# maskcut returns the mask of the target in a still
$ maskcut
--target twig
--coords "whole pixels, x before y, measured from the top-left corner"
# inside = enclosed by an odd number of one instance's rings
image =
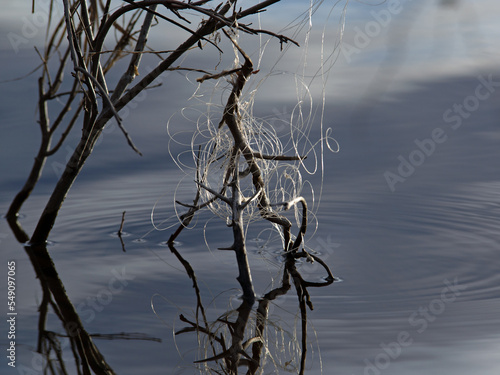
[[[242,209],[246,208],[246,206],[257,198],[263,191],[262,189],[259,189],[249,198],[245,200],[244,201],[240,206],[239,205],[240,209]]]
[[[256,158],[266,160],[273,160],[286,161],[303,160],[307,158],[307,156],[296,156],[276,155],[264,155],[258,152],[253,152],[253,156]]]
[[[194,182],[218,198],[230,205],[232,205],[232,200],[230,200],[226,197],[221,194],[197,181]]]
[[[195,34],[190,37],[158,65],[158,66],[145,76],[132,88],[115,103],[115,108],[121,109],[161,74],[165,71],[182,55],[194,46],[201,40],[203,36],[209,35],[227,25],[212,18],[200,24]],[[103,43],[108,30],[120,16],[133,9],[137,9],[137,6],[129,4],[119,9],[107,18],[106,22],[102,24],[96,36],[94,44],[96,51],[102,50]],[[240,19],[250,15],[259,13],[268,6],[280,1],[278,0],[264,1],[249,8],[241,11],[233,15],[234,19]],[[230,0],[215,9],[218,15],[223,15],[229,11],[235,2],[235,0]],[[108,111],[103,111],[97,120],[97,126],[103,126],[113,115]],[[150,5],[159,1],[143,1],[139,3],[144,6]],[[201,1],[195,4],[202,4],[205,2]],[[187,3],[181,3],[184,7]]]
[[[73,127],[73,126],[80,115],[82,109],[84,105],[84,101],[82,100],[75,111],[66,128],[63,133],[62,133],[58,142],[54,147],[46,152],[45,156],[49,156],[57,152],[64,142]],[[72,103],[68,100],[65,106],[56,120],[53,126],[56,126],[57,122],[63,120],[63,116],[71,109],[69,105]],[[78,83],[78,79],[75,79],[75,90]],[[53,128],[51,128],[51,134],[52,132]]]
[[[140,333],[132,333],[120,332],[122,333],[100,334],[98,333],[89,335],[93,338],[108,340],[140,340],[157,342],[162,343],[162,338],[152,337],[146,334]]]
[[[289,257],[295,259],[303,258],[307,258],[311,257],[323,267],[327,273],[327,277],[326,277],[324,282],[312,282],[304,280],[300,275],[300,277],[303,287],[321,287],[326,286],[331,284],[337,280],[333,275],[330,269],[326,263],[322,259],[315,255],[307,252],[304,250],[300,252],[290,253],[285,254]]]
[[[123,126],[121,122],[121,118],[119,116],[108,95],[104,89],[97,80],[97,79],[84,69],[80,67],[75,67],[75,71],[81,72],[87,77],[94,83],[101,93],[102,97],[111,110],[115,117],[118,125],[122,132],[126,138],[128,143],[133,150],[137,153],[142,156],[142,154],[136,147],[132,141],[128,133]]]
[[[307,229],[307,204],[304,198],[299,196],[290,201],[274,204],[271,206],[284,206],[284,209],[287,210],[293,206],[300,202],[302,205],[302,220],[300,229],[295,241],[292,246],[288,250],[285,246],[285,251],[297,251],[301,244]],[[313,258],[308,259],[312,262]]]
[[[123,211],[122,216],[120,227],[117,233],[118,236],[120,240],[122,247],[122,251],[126,253],[125,244],[122,237],[123,232],[123,228],[124,224],[126,211]]]
[[[69,46],[73,63],[76,65],[78,60],[76,54],[76,48],[74,43],[72,22],[71,19],[68,0],[63,0],[64,10],[64,16],[66,25],[67,33],[67,37],[69,42]]]
[[[291,224],[289,220],[273,211],[264,190],[265,186],[260,168],[255,160],[254,153],[240,127],[239,111],[238,102],[245,84],[250,75],[253,73],[253,63],[249,57],[225,30],[222,30],[245,59],[245,61],[241,68],[237,73],[233,85],[233,89],[229,97],[223,114],[223,118],[219,127],[224,123],[227,125],[233,137],[235,147],[239,149],[247,162],[249,169],[251,173],[254,186],[256,190],[262,189],[263,191],[260,195],[258,207],[260,213],[263,218],[273,223],[280,225],[283,229],[284,243],[286,249],[288,247],[290,239],[290,230]]]
[[[157,5],[155,4],[149,8],[152,12],[147,13],[143,22],[139,36],[134,50],[135,54],[133,54],[130,60],[128,68],[123,74],[120,79],[116,86],[112,96],[110,101],[115,102],[123,93],[136,76],[136,72],[140,64],[142,58],[142,54],[146,45],[147,40],[149,32],[150,31],[152,22]]]
[[[104,31],[103,38],[96,38],[97,42],[98,40],[97,46],[101,47],[107,34],[109,29],[115,21],[117,19],[122,15],[127,12],[131,10],[139,8],[151,13],[158,17],[167,21],[199,38],[200,40],[204,40],[212,45],[216,48],[222,53],[222,50],[213,42],[206,38],[201,34],[188,28],[181,24],[155,11],[148,9],[147,6],[150,5],[160,3],[160,1],[148,1],[134,2],[130,0],[123,0],[130,4],[119,9],[114,13],[113,13],[99,31],[99,32]]]
[[[117,235],[121,237],[123,233],[123,229],[125,218],[126,211],[123,211],[122,214],[121,223],[119,229],[117,233]]]
[[[208,79],[218,79],[225,76],[230,75],[237,72],[241,70],[241,68],[234,68],[236,69],[227,70],[217,74],[210,74],[208,73],[201,77],[196,79],[197,82],[201,83]]]

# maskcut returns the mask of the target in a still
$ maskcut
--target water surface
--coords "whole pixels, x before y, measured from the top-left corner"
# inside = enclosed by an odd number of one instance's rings
[[[500,284],[498,251],[500,238],[500,139],[498,131],[498,87],[456,126],[443,115],[456,104],[464,104],[485,78],[500,82],[500,72],[491,65],[473,66],[467,71],[440,75],[428,66],[418,75],[400,58],[398,75],[387,78],[388,71],[370,81],[353,73],[347,82],[335,77],[332,92],[348,87],[349,99],[328,102],[324,119],[341,148],[340,153],[325,152],[323,184],[320,174],[308,177],[316,191],[314,210],[319,226],[305,237],[307,247],[318,254],[342,281],[326,287],[310,289],[314,310],[309,312],[309,352],[306,374],[382,374],[495,375],[500,367],[497,353],[500,346]],[[189,203],[195,191],[191,179],[178,171],[169,157],[166,121],[183,101],[181,94],[172,99],[167,89],[160,89],[132,113],[126,123],[144,157],[140,158],[129,149],[120,133],[110,128],[67,197],[50,238],[49,251],[68,294],[89,333],[103,334],[132,333],[133,340],[94,340],[117,374],[193,373],[198,347],[195,334],[174,336],[173,332],[185,326],[178,314],[194,317],[197,297],[181,263],[164,244],[169,236],[174,197]],[[201,215],[193,230],[183,232],[176,247],[196,273],[208,317],[212,320],[240,304],[234,253],[215,250],[229,245],[230,231],[223,221],[206,213]],[[38,139],[35,121],[34,99],[30,80],[3,85],[2,117],[0,209],[3,213],[27,174]],[[0,223],[2,260],[16,259],[18,271],[18,364],[35,370],[38,307],[42,292],[24,248],[17,243],[5,222]],[[249,256],[257,294],[262,295],[279,284],[283,263],[277,241],[265,242],[267,225],[256,224],[249,233]],[[64,152],[49,163],[39,186],[22,210],[21,224],[29,233],[33,228],[66,157]],[[296,294],[290,293],[271,302],[270,320],[288,340],[300,326]],[[397,175],[402,158],[408,162],[417,149],[424,156],[396,184],[387,183],[387,172]],[[265,102],[253,110],[257,116],[271,117],[288,110],[281,100]],[[320,267],[302,261],[298,268],[305,278],[316,282],[324,276]],[[442,137],[426,155],[418,146],[438,129]],[[293,348],[283,352],[281,366],[289,369],[298,359]],[[48,315],[47,328],[57,332],[63,330],[55,315]],[[116,235],[122,212],[126,211],[123,245]],[[117,273],[124,287],[106,299]],[[178,130],[191,124],[180,120],[172,125]],[[14,61],[18,58],[4,51],[5,61]],[[281,341],[270,336],[268,341],[279,348]],[[310,137],[319,138],[319,122]],[[12,67],[12,74],[19,74],[19,68]],[[172,145],[174,155],[181,147]],[[350,68],[338,63],[341,71]],[[14,99],[22,95],[26,102]]]

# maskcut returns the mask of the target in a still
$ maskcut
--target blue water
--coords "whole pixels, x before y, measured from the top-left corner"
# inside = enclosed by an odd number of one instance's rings
[[[314,309],[308,312],[309,324],[307,374],[370,375],[386,374],[487,375],[498,374],[500,287],[500,245],[500,158],[498,69],[475,66],[466,71],[438,75],[428,66],[416,80],[411,62],[399,58],[395,75],[384,69],[370,79],[351,70],[348,81],[339,78],[333,66],[332,100],[326,106],[324,120],[341,147],[338,153],[325,152],[323,181],[320,173],[308,177],[315,190],[314,210],[319,227],[307,233],[305,245],[320,256],[342,281],[323,288],[309,288]],[[179,321],[179,313],[193,319],[196,305],[194,289],[181,264],[164,244],[172,232],[173,191],[177,191],[176,199],[189,203],[194,193],[192,178],[179,172],[168,155],[169,139],[165,129],[169,117],[193,93],[190,86],[174,94],[164,87],[150,93],[127,118],[126,125],[144,157],[133,154],[119,130],[110,127],[71,190],[51,234],[49,250],[64,286],[89,333],[135,333],[162,341],[95,339],[96,344],[117,374],[195,373],[193,360],[202,358],[195,334],[172,335],[186,324]],[[177,248],[195,270],[209,321],[240,304],[234,253],[215,249],[230,245],[230,231],[223,220],[203,212],[192,230],[182,232]],[[38,140],[33,78],[2,85],[0,212],[5,212],[10,201],[28,173]],[[40,286],[26,253],[3,220],[0,224],[2,270],[9,259],[17,261],[17,293],[18,311],[17,362],[37,373],[36,339]],[[298,363],[294,331],[300,333],[299,310],[293,290],[271,303],[268,347],[282,373]],[[277,240],[266,242],[269,226],[257,222],[248,233],[249,259],[258,296],[279,285],[283,264]],[[32,231],[68,152],[64,151],[48,163],[41,182],[22,210],[21,224],[28,232]],[[14,77],[25,70],[30,51],[17,56],[5,51],[1,55]],[[253,110],[258,117],[276,116],[288,109],[278,97],[275,103],[266,100]],[[318,281],[324,276],[319,265],[302,262],[298,268],[306,280]],[[116,235],[122,212],[126,211],[124,248]],[[470,109],[459,119],[450,117],[456,103]],[[50,313],[47,328],[62,333],[58,318]],[[177,130],[192,126],[179,118],[172,126]],[[342,88],[348,96],[342,100],[334,100]],[[483,85],[490,77],[494,83],[490,91]],[[473,99],[479,85],[484,99]],[[110,286],[124,286],[109,297]],[[265,373],[274,373],[276,367],[269,362]],[[73,356],[67,349],[64,356],[70,365]],[[318,138],[319,119],[311,136]],[[171,144],[174,155],[182,148]],[[2,283],[0,290],[5,296],[7,284]],[[349,69],[339,62],[339,71]],[[79,138],[75,132],[69,144]],[[23,60],[23,66],[12,65]]]

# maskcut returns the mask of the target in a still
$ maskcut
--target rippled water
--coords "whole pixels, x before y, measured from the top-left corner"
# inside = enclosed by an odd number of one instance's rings
[[[373,133],[380,121],[380,132],[358,142],[351,126],[339,124],[336,138],[343,146],[340,154],[327,154],[324,188],[317,215],[319,227],[314,236],[306,239],[306,245],[324,259],[342,282],[310,290],[314,309],[310,314],[308,373],[319,374],[322,363],[324,373],[347,374],[419,374],[492,374],[499,365],[496,354],[500,343],[498,311],[500,307],[499,244],[500,192],[498,139],[482,136],[496,130],[495,105],[487,103],[464,130],[446,143],[392,193],[383,176],[384,171],[397,169],[397,155],[412,151],[414,137],[426,137],[436,124],[418,125],[419,120],[432,120],[433,113],[421,113],[407,126],[398,121],[409,117],[382,104],[374,116]],[[172,230],[154,231],[149,217],[154,208],[154,224],[163,229],[172,221],[165,221],[171,214],[171,195],[178,183],[178,173],[167,164],[155,163],[156,155],[146,170],[123,168],[104,179],[97,163],[75,185],[62,210],[51,237],[50,251],[69,296],[81,314],[85,326],[90,333],[130,332],[161,338],[163,342],[130,340],[95,340],[108,361],[119,374],[147,372],[156,373],[182,368],[191,374],[196,344],[195,335],[173,338],[172,331],[183,326],[177,319],[179,312],[193,317],[195,297],[191,284],[181,265],[164,244]],[[234,254],[214,249],[227,245],[228,228],[217,218],[207,223],[209,251],[204,242],[202,226],[204,215],[195,230],[181,234],[178,249],[195,270],[211,318],[223,312],[230,304],[237,306],[238,296]],[[17,259],[20,278],[19,285],[19,362],[27,365],[32,359],[37,316],[36,309],[40,294],[26,255],[2,224],[2,258]],[[282,262],[275,245],[258,240],[259,234],[257,229],[249,238],[250,261],[258,295],[269,291],[272,280],[277,285]],[[298,313],[296,298],[291,294],[273,301],[270,318],[292,333]],[[127,280],[127,286],[104,306],[93,307],[87,298],[101,295],[117,271]],[[46,196],[42,194],[30,198],[20,222],[31,229]],[[307,280],[318,281],[323,275],[317,264],[301,263],[299,269]],[[415,103],[428,101],[427,94],[448,85],[429,83],[427,89],[407,95]],[[122,211],[126,211],[124,251],[116,234]],[[189,202],[193,189],[180,189],[178,198]],[[332,108],[340,120],[350,116],[337,108]],[[10,188],[2,197],[3,208],[14,190]],[[57,331],[57,322],[49,318],[49,326]],[[446,103],[454,99],[435,99]]]
[[[325,170],[321,198],[314,206],[319,227],[306,235],[306,246],[325,261],[340,281],[323,288],[309,288],[314,310],[309,312],[307,374],[366,375],[388,374],[487,375],[498,374],[500,342],[500,178],[499,95],[497,89],[456,129],[442,119],[445,111],[474,93],[480,76],[500,80],[498,69],[471,70],[466,74],[434,78],[425,74],[419,80],[399,82],[397,78],[373,80],[371,85],[354,74],[348,91],[363,99],[329,104],[326,110],[325,122],[340,145],[340,153],[325,153]],[[127,121],[143,126],[130,132],[145,156],[140,159],[129,150],[118,132],[107,132],[68,196],[50,238],[49,251],[69,297],[77,309],[86,330],[92,334],[130,334],[126,339],[107,340],[95,337],[96,344],[117,374],[194,373],[193,360],[200,359],[196,334],[172,335],[187,324],[179,320],[180,313],[192,320],[196,313],[196,294],[184,267],[165,244],[171,233],[173,191],[177,191],[176,199],[189,203],[194,192],[190,177],[182,178],[169,159],[165,123],[170,113],[161,95],[151,95]],[[209,321],[240,305],[235,254],[215,249],[230,245],[230,230],[222,220],[203,213],[197,220],[195,230],[182,232],[176,248],[194,269]],[[38,358],[35,353],[41,289],[27,254],[3,220],[0,224],[1,267],[11,258],[17,261],[18,340],[18,364],[36,372]],[[4,212],[28,172],[37,140],[25,136],[34,129],[33,116],[27,116],[23,103],[0,103],[3,117],[1,147],[0,212]],[[291,370],[299,359],[294,334],[300,333],[300,318],[296,293],[290,292],[271,301],[270,320],[274,329],[268,339],[278,367]],[[267,241],[267,225],[256,224],[248,235],[249,257],[257,294],[261,296],[280,284],[283,262],[277,242]],[[430,138],[437,127],[447,136],[404,180],[391,187],[383,174],[396,173],[402,157],[408,161],[418,142]],[[49,164],[38,188],[22,209],[21,225],[30,233],[57,178],[57,164]],[[318,282],[324,280],[324,270],[316,263],[299,262],[298,268],[305,279]],[[265,102],[256,111],[258,116],[271,116],[284,108],[282,103]],[[61,325],[54,313],[49,315],[46,329],[61,333]],[[27,82],[7,86],[15,95],[33,90]],[[309,177],[319,199],[321,175]],[[125,210],[123,245],[116,234]],[[264,373],[273,373],[275,367],[271,362]],[[0,289],[4,296],[7,290],[3,282]],[[65,154],[55,161],[64,162]]]

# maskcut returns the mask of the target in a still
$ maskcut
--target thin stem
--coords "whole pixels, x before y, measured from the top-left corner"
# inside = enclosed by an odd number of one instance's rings
[[[156,9],[157,5],[155,4],[149,8],[152,12],[148,12],[145,17],[134,51],[135,52],[132,56],[127,70],[122,76],[116,86],[112,96],[111,97],[111,102],[115,102],[125,91],[130,83],[134,80],[135,77],[142,58],[142,54],[146,45],[147,40],[148,36],[151,26],[154,15],[153,13]]]

